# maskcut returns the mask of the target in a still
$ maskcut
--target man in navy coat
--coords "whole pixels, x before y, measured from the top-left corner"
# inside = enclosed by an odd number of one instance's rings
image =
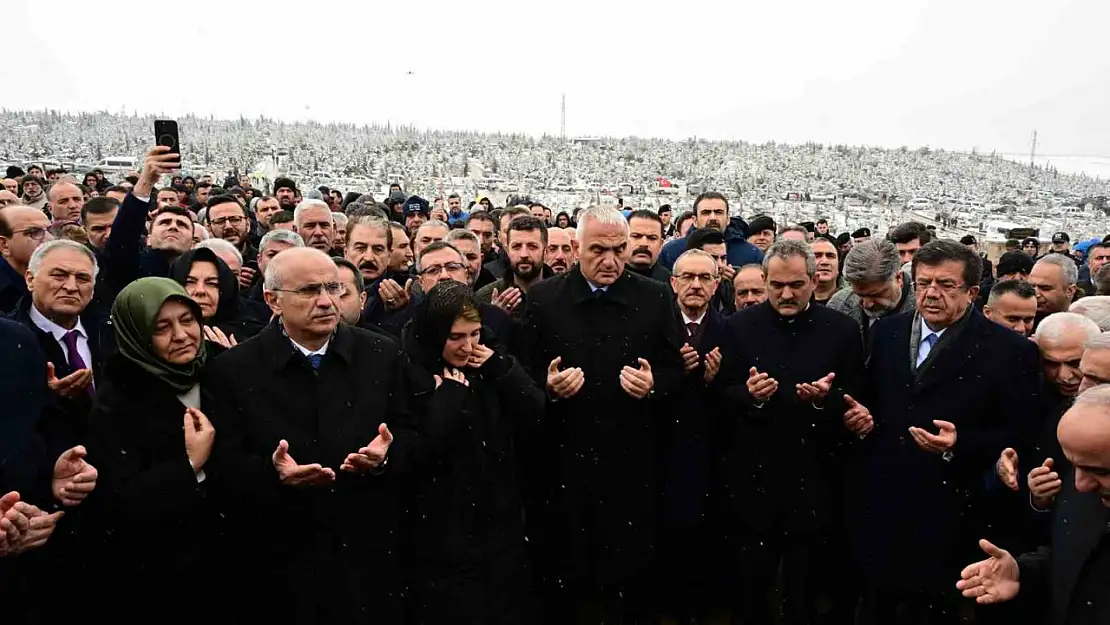
[[[858,446],[850,468],[846,506],[854,554],[866,585],[860,623],[891,625],[902,623],[950,623],[971,606],[961,602],[951,582],[970,558],[977,538],[999,531],[998,521],[983,504],[987,480],[1002,449],[1017,445],[1037,426],[1040,388],[1038,349],[1032,342],[988,320],[971,305],[978,293],[982,263],[976,253],[953,241],[937,240],[924,245],[911,262],[917,311],[882,319],[873,328],[868,385],[864,402],[874,418],[874,429]]]

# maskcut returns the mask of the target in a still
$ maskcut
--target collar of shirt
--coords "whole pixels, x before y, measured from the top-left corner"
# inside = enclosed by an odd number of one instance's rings
[[[70,331],[52,321],[39,312],[33,304],[30,308],[30,317],[35,325],[41,330],[50,334],[54,337],[56,341],[62,342],[65,335]],[[79,318],[73,330],[77,331],[78,335],[87,340],[88,336]]]
[[[607,292],[609,286],[602,286],[596,285],[587,279],[587,283],[590,288],[592,293],[596,293],[598,291]]]
[[[320,348],[314,351],[306,348],[290,338],[289,339],[293,346],[305,356],[320,355],[322,356],[326,354],[328,347],[330,343],[330,339]]]
[[[700,325],[704,319],[707,314],[708,310],[707,308],[696,320],[687,316],[685,312],[682,312],[683,323],[686,324],[694,323]]]
[[[926,338],[930,335],[935,334],[939,342],[939,340],[947,330],[949,328],[945,328],[938,331],[934,331],[929,328],[924,318],[921,316],[920,321],[921,326],[920,344],[924,344]]]

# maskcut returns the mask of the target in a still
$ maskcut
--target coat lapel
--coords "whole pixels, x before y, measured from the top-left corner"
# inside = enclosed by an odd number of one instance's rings
[[[916,390],[920,392],[954,375],[968,372],[967,364],[980,349],[983,335],[982,318],[976,310],[972,309],[966,313],[968,317],[962,327],[952,326],[934,347],[929,356],[916,371]]]

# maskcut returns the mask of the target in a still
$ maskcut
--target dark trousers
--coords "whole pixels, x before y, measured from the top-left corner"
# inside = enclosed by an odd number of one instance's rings
[[[590,587],[573,584],[555,589],[548,589],[544,598],[544,622],[550,625],[656,625],[655,603],[645,579],[630,583],[601,587]]]
[[[750,534],[733,541],[733,556],[736,563],[735,591],[732,595],[733,624],[760,625],[780,622],[787,625],[850,623],[854,605],[854,576],[846,558],[840,555],[843,551],[843,542],[819,535]]]
[[[957,625],[963,623],[974,623],[974,602],[962,600],[953,583],[953,590],[949,593],[938,593],[922,591],[908,591],[881,586],[870,586],[865,589],[858,622],[859,625]]]

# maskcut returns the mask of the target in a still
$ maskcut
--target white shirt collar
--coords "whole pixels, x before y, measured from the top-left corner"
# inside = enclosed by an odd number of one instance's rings
[[[708,312],[708,307],[696,320],[687,316],[685,312],[681,312],[684,324],[688,324],[693,323],[700,325],[704,319]]]
[[[33,322],[39,329],[52,335],[57,341],[62,342],[66,334],[70,331],[47,318],[33,305],[30,308],[30,316]],[[89,338],[80,319],[79,318],[73,330],[77,331],[78,335],[82,338]]]
[[[308,349],[290,338],[289,340],[294,346],[298,350],[305,356],[320,355],[322,356],[326,354],[330,342],[330,338],[320,349],[313,351]]]
[[[922,343],[930,334],[935,334],[939,340],[947,329],[946,327],[938,331],[935,331],[929,328],[923,317],[920,318],[921,333],[920,338]]]

